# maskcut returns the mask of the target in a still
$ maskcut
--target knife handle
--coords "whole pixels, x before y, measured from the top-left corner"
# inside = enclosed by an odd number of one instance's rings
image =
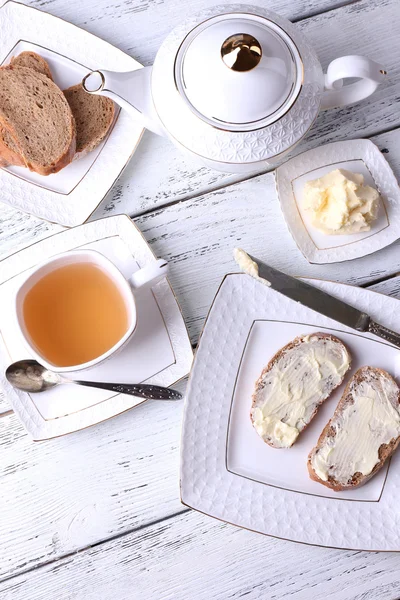
[[[368,332],[380,337],[389,342],[400,348],[400,334],[393,331],[387,328],[382,325],[371,320],[368,326]]]

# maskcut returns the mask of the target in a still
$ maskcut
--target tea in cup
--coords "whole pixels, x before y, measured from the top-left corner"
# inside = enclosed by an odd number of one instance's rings
[[[137,289],[152,285],[167,274],[167,263],[160,259],[137,271],[127,280],[113,263],[95,250],[74,250],[56,256],[37,267],[20,287],[16,295],[15,309],[19,329],[30,352],[39,362],[48,368],[60,372],[84,369],[98,364],[118,351],[134,333],[138,321],[134,293]]]

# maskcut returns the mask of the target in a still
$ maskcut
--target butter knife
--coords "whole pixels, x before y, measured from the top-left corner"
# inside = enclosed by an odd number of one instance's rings
[[[272,289],[301,304],[325,316],[335,320],[360,332],[367,332],[375,335],[400,348],[400,334],[393,331],[376,322],[367,314],[321,290],[301,280],[288,275],[266,264],[250,255],[247,256],[258,266],[258,277],[266,280]],[[257,279],[255,272],[248,273]]]

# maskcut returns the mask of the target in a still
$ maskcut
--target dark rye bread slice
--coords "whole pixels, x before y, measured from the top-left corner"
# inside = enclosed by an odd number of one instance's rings
[[[44,75],[53,80],[49,65],[45,59],[35,52],[29,51],[25,51],[11,59],[10,64],[15,67],[26,67]],[[12,164],[18,166],[25,166],[25,163],[18,151],[18,148],[12,137],[8,131],[0,127],[0,161],[3,165]]]
[[[85,155],[97,147],[103,140],[106,136],[113,122],[115,113],[115,107],[114,102],[110,99],[102,96],[98,96],[87,93],[80,83],[65,90],[64,93],[75,119],[77,132],[76,147],[77,158]]]
[[[396,413],[400,415],[400,390],[395,380],[384,370],[367,366],[358,369],[348,383],[332,417],[323,430],[314,449],[309,454],[307,464],[310,478],[335,491],[340,491],[362,485],[375,475],[382,467],[387,459],[393,454],[400,442],[400,423],[396,417]],[[340,429],[343,422],[346,409],[354,412],[354,452],[358,451],[363,442],[370,443],[370,435],[374,430],[377,436],[382,438],[382,442],[377,449],[376,463],[369,473],[364,474],[360,471],[356,471],[347,475],[343,478],[329,473],[337,469],[339,465],[327,466],[327,480],[322,479],[316,472],[321,466],[316,463],[318,455],[325,447],[329,448],[339,434]],[[392,414],[392,432],[385,432],[383,428],[375,423],[367,423],[368,427],[362,431],[362,421],[356,412],[356,402],[364,402],[368,399],[362,386],[366,383],[377,389],[382,389],[385,401],[389,403],[394,410],[393,412],[385,410],[386,415]],[[374,405],[373,419],[377,420],[377,412]],[[349,433],[343,436],[348,444]],[[362,452],[361,460],[364,460],[365,452]],[[340,456],[345,454],[342,449]],[[353,454],[350,460],[354,460]],[[386,439],[389,434],[390,439]]]
[[[262,372],[255,385],[255,390],[252,397],[252,406],[250,415],[253,425],[260,436],[266,443],[275,448],[288,448],[296,441],[298,434],[307,427],[316,414],[320,406],[342,382],[345,374],[350,367],[351,357],[345,345],[333,335],[317,332],[312,334],[298,337],[277,352]],[[308,402],[302,418],[298,420],[295,411],[295,403],[291,402],[284,403],[277,395],[273,383],[274,374],[278,368],[285,378],[291,377],[293,394],[297,377],[303,389],[297,398]],[[307,397],[308,391],[307,380],[311,381],[314,369],[318,369],[317,365],[303,366],[303,358],[309,352],[311,356],[317,349],[316,343],[322,354],[331,348],[330,359],[335,359],[340,367],[338,373],[331,372],[330,360],[325,360],[326,364],[319,367],[325,378],[315,396]],[[272,424],[278,416],[278,431],[263,432],[262,427],[257,425],[260,417],[258,410],[264,407],[263,416],[272,416]],[[278,439],[282,429],[284,433],[287,426],[291,426],[287,433],[294,436],[294,439]],[[278,407],[274,412],[274,402],[279,400]],[[265,407],[268,400],[268,408]]]
[[[15,67],[9,65],[0,69],[0,124],[11,136],[26,165],[30,170],[46,175],[56,172],[71,162],[75,152],[76,139],[75,134],[75,123],[69,106],[61,90],[46,76],[26,67]]]

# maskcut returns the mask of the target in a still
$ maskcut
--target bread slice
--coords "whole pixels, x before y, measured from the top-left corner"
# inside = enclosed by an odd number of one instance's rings
[[[15,67],[9,65],[0,69],[0,124],[11,137],[28,168],[43,175],[47,175],[58,171],[71,162],[75,152],[76,139],[75,134],[75,122],[68,104],[61,90],[46,76],[26,67]]]
[[[115,104],[111,99],[86,93],[80,83],[63,91],[75,120],[76,130],[76,152],[74,158],[80,158],[94,149],[103,141],[110,129],[114,120],[115,112]],[[18,144],[9,130],[0,125],[0,166],[6,166],[11,164],[19,166],[29,166],[20,152]],[[49,65],[45,59],[35,52],[25,51],[11,59],[11,66],[28,68],[53,80]]]
[[[80,157],[85,155],[97,147],[103,140],[109,131],[114,119],[115,111],[115,107],[114,102],[110,99],[102,96],[98,96],[87,93],[80,83],[65,90],[64,93],[76,122],[77,139],[76,140],[76,156]]]
[[[322,431],[316,446],[310,453],[308,459],[308,467],[310,478],[336,491],[352,488],[362,485],[377,473],[384,463],[394,452],[400,441],[400,390],[394,379],[384,370],[367,366],[359,369],[349,381],[340,400],[333,416]]]
[[[318,332],[298,337],[284,347],[271,359],[256,382],[252,399],[251,420],[257,432],[265,442],[275,448],[286,448],[292,446],[299,434],[310,422],[317,412],[319,407],[341,383],[350,366],[351,358],[345,345],[333,335]]]
[[[14,67],[24,67],[29,68],[48,77],[51,80],[53,80],[52,74],[48,63],[43,57],[36,53],[32,51],[24,51],[11,59],[10,64]]]
[[[22,157],[19,153],[18,148],[11,135],[7,130],[0,128],[0,162],[1,166],[6,166],[12,164],[18,166],[25,166],[25,163]],[[29,51],[25,51],[20,54],[12,58],[10,64],[15,67],[27,67],[46,76],[50,79],[53,80],[49,65],[45,59],[35,52]]]

